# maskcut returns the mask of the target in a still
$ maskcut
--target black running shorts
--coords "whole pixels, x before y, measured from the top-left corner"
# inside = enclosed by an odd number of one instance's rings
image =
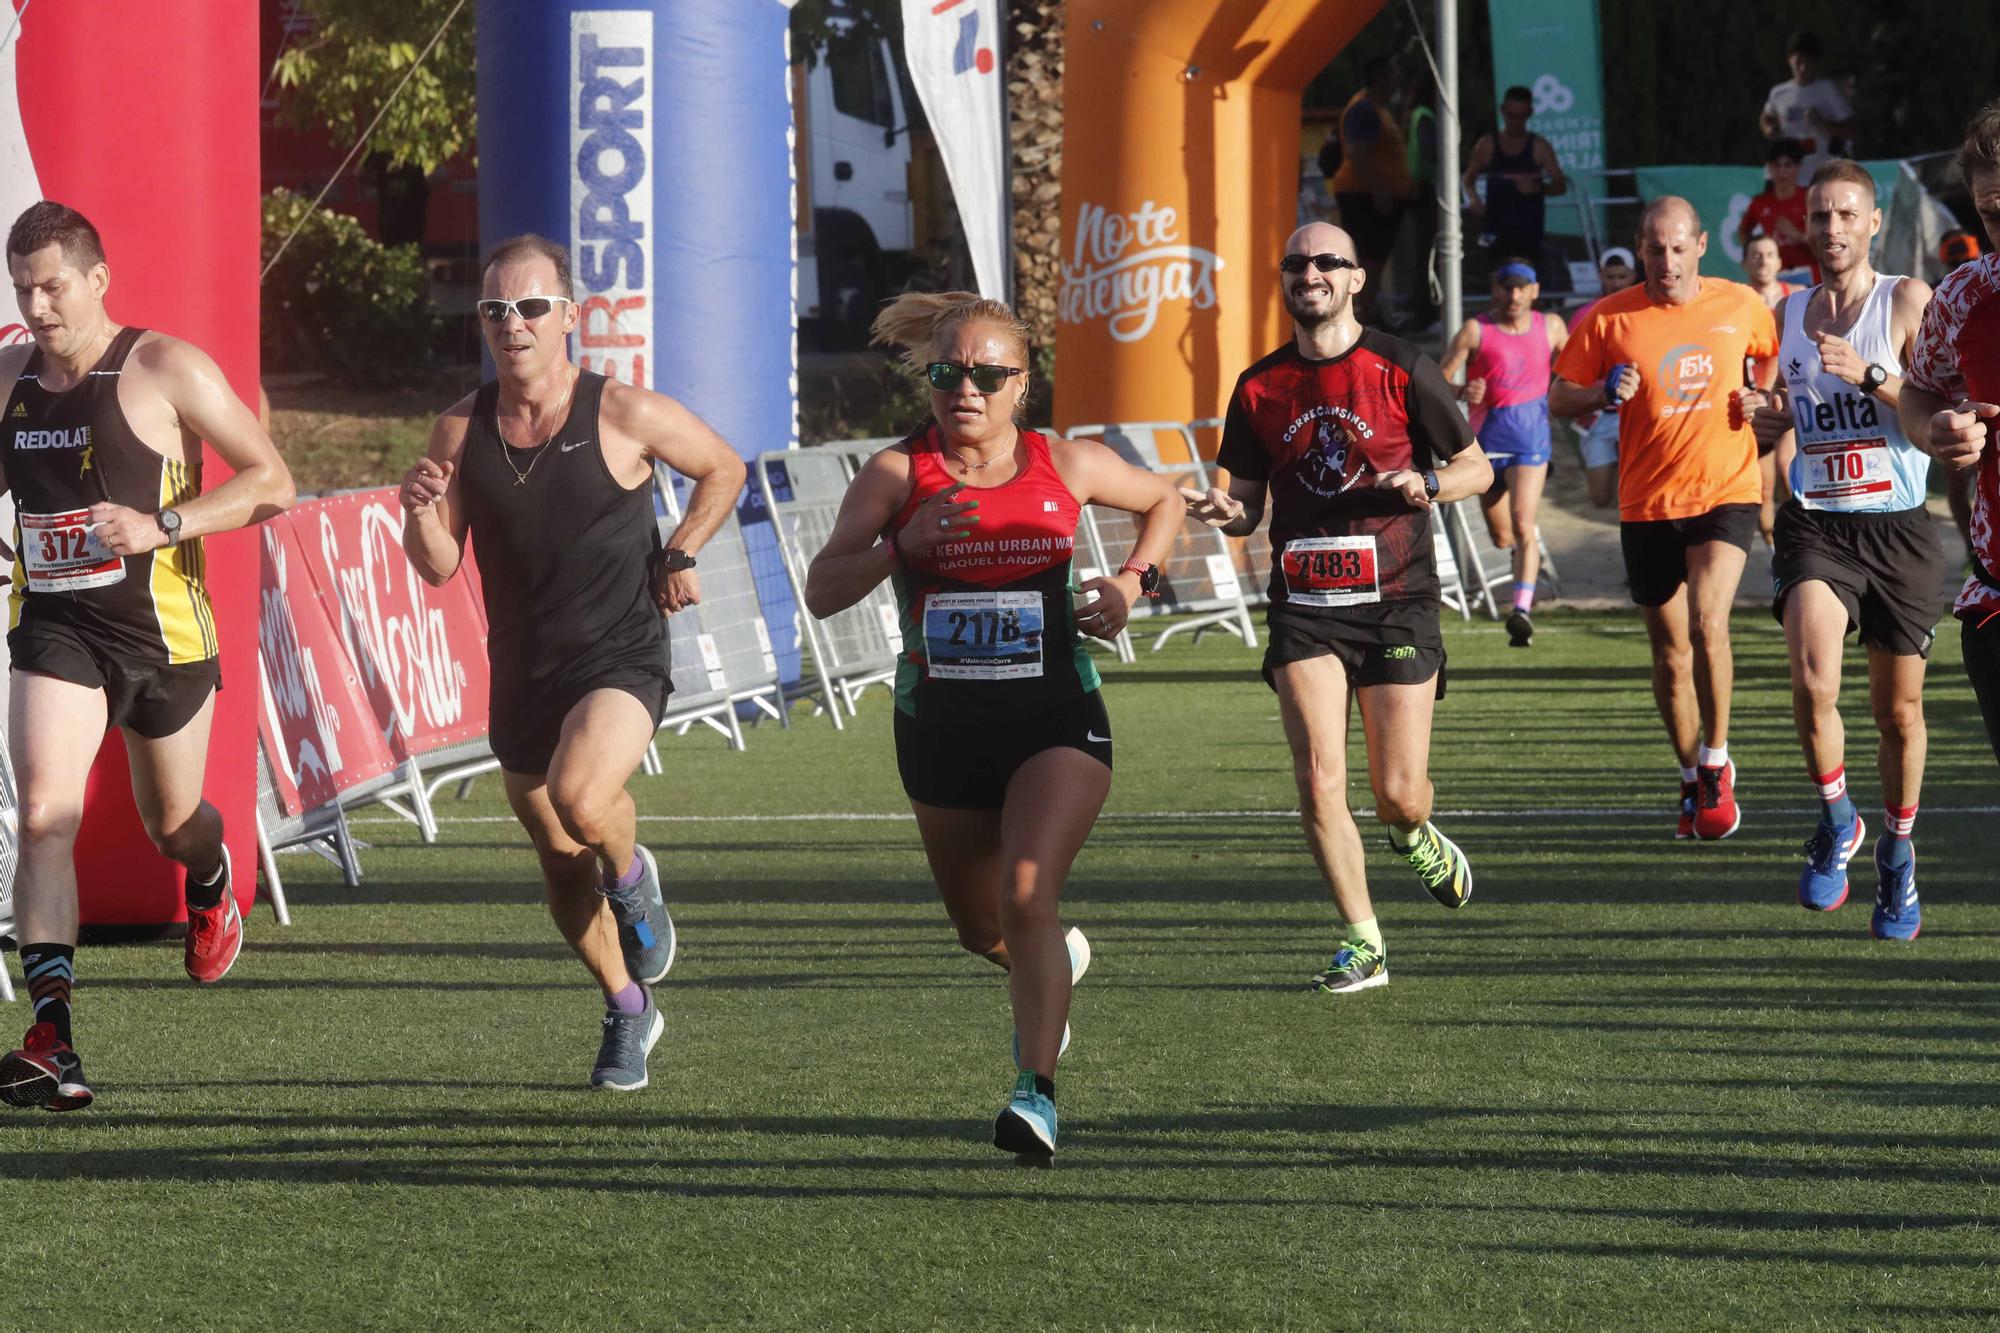
[[[1112,768],[1111,728],[1101,692],[1094,690],[1067,703],[1002,722],[983,722],[976,718],[955,718],[949,722],[925,721],[897,709],[894,721],[898,770],[906,793],[913,802],[934,807],[977,810],[1002,809],[1011,778],[1029,759],[1050,749],[1075,748]]]
[[[75,626],[25,615],[7,637],[12,671],[42,674],[105,692],[108,726],[127,728],[147,739],[162,739],[182,731],[222,683],[218,658],[186,664],[163,664],[107,652]]]
[[[1687,578],[1686,551],[1690,546],[1712,542],[1727,542],[1747,554],[1759,527],[1759,504],[1727,504],[1689,518],[1621,523],[1621,542],[1632,602],[1643,607],[1660,607],[1672,600]]]
[[[1858,627],[1863,645],[1897,656],[1928,656],[1942,608],[1946,558],[1927,511],[1843,514],[1808,509],[1793,499],[1779,508],[1774,525],[1774,614],[1782,623],[1786,596],[1798,584],[1815,580],[1828,584],[1847,611],[1850,631]]]
[[[497,678],[494,683],[489,714],[489,745],[504,770],[523,775],[546,774],[567,716],[588,694],[601,689],[618,689],[632,695],[646,707],[656,729],[663,715],[673,686],[663,666],[617,666],[595,676],[553,685],[525,684],[504,686]]]
[[[1973,688],[1996,759],[2000,761],[2000,616],[1989,612],[1972,612],[1960,623],[1964,666]],[[1985,616],[1983,623],[1974,617]]]
[[[1436,678],[1436,697],[1443,698],[1446,690],[1446,656],[1435,604],[1413,605],[1412,614],[1377,622],[1314,615],[1274,608],[1267,618],[1267,646],[1261,671],[1265,681],[1275,689],[1274,671],[1291,663],[1329,655],[1339,658],[1353,687],[1367,687],[1386,684],[1421,684]]]

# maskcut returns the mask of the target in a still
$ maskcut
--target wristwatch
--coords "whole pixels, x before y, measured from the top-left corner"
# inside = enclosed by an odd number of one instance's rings
[[[697,563],[694,556],[679,548],[667,547],[659,552],[659,559],[662,566],[670,572],[676,572],[694,569]]]
[[[1140,564],[1135,560],[1128,560],[1121,567],[1120,572],[1130,572],[1138,574],[1142,593],[1150,598],[1160,597],[1161,574],[1157,565],[1149,564]]]
[[[182,517],[172,508],[163,508],[155,514],[156,523],[163,533],[168,546],[176,546],[180,539],[182,527]]]
[[[1425,469],[1421,472],[1426,498],[1436,500],[1441,488],[1435,469]]]
[[[1864,393],[1873,394],[1879,391],[1890,377],[1885,368],[1878,363],[1870,363],[1865,369],[1861,387]]]

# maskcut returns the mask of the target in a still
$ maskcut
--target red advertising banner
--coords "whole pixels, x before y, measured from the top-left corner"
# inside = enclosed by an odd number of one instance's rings
[[[411,566],[401,546],[403,514],[393,486],[301,503],[292,513],[305,565],[350,661],[359,671],[360,687],[388,750],[398,760],[482,738],[488,726],[489,680],[484,617],[468,579],[459,576],[440,589],[426,584]]]
[[[362,692],[359,672],[351,662],[307,568],[307,558],[290,515],[265,524],[259,534],[262,553],[259,635],[262,710],[260,729],[280,804],[291,815],[330,804],[341,794],[390,772],[397,766]]]

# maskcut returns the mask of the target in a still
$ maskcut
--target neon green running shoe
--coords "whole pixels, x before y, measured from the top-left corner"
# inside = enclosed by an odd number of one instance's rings
[[[1324,972],[1313,977],[1308,989],[1316,993],[1341,994],[1386,985],[1389,979],[1384,955],[1365,941],[1348,941],[1343,943]]]
[[[1470,900],[1473,890],[1473,873],[1465,854],[1427,820],[1417,832],[1415,840],[1408,848],[1397,847],[1391,838],[1390,847],[1411,864],[1433,897],[1448,909],[1463,908]]]

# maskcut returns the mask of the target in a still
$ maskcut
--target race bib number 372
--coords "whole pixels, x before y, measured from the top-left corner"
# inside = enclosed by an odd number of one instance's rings
[[[1328,608],[1375,603],[1381,601],[1375,536],[1371,535],[1301,538],[1287,544],[1280,559],[1288,603],[1303,606]]]
[[[21,554],[30,592],[69,592],[109,586],[121,582],[126,575],[123,560],[106,547],[92,526],[87,509],[57,514],[20,513]]]
[[[923,630],[930,677],[941,679],[998,681],[1043,676],[1043,603],[1039,591],[934,593],[924,601]]]

